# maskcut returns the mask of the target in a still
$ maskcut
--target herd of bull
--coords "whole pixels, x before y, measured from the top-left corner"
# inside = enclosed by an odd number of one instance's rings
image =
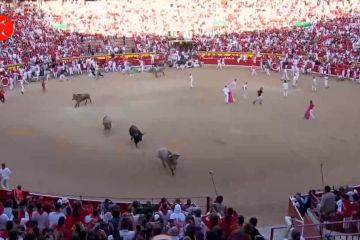
[[[164,167],[164,168],[168,167],[174,176],[175,172],[177,165],[177,161],[180,156],[179,154],[172,153],[170,150],[164,147],[161,147],[158,151],[157,157],[160,159]],[[130,138],[131,139],[129,140],[134,142],[137,149],[139,143],[143,140],[143,135],[145,134],[141,132],[137,126],[133,125],[131,125],[129,129]],[[81,102],[85,101],[85,105],[86,105],[88,100],[92,103],[90,96],[90,94],[86,93],[84,94],[73,94],[73,99],[71,99],[76,101],[75,108],[80,106]],[[106,116],[103,117],[102,122],[105,133],[110,133],[111,131],[112,125],[112,121],[110,117],[106,115]]]

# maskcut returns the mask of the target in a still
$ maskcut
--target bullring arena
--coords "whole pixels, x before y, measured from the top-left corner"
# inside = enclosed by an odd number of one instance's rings
[[[114,0],[5,0],[0,2],[0,240],[330,240],[360,239],[360,187],[359,183],[360,129],[360,0],[352,0]]]
[[[151,73],[138,73],[133,77],[119,73],[106,73],[105,78],[95,79],[85,75],[62,82],[51,80],[46,93],[42,93],[40,84],[32,83],[22,97],[18,89],[8,94],[7,103],[1,106],[1,159],[11,160],[12,169],[16,169],[13,179],[14,184],[21,183],[33,191],[98,197],[111,196],[125,197],[202,196],[213,195],[213,187],[208,172],[213,169],[218,191],[225,197],[227,202],[247,216],[261,216],[261,225],[283,222],[287,196],[295,190],[306,192],[310,187],[321,187],[320,163],[324,164],[326,184],[350,184],[356,181],[360,138],[359,123],[360,109],[355,103],[360,101],[359,85],[351,82],[338,82],[334,79],[330,79],[330,89],[325,89],[320,83],[318,93],[311,92],[311,75],[302,75],[297,89],[291,90],[288,97],[283,97],[280,74],[272,72],[270,77],[261,72],[252,77],[249,68],[227,67],[219,71],[210,65],[202,68],[181,70],[166,69],[166,77],[156,78]],[[165,146],[181,155],[176,175],[172,177],[169,171],[165,170],[156,156],[157,148]],[[234,105],[224,104],[222,88],[236,77],[240,81],[234,94],[237,100]],[[93,103],[76,109],[71,99],[72,93],[87,92],[91,93]],[[127,130],[133,123],[146,133],[137,150],[131,141]],[[303,115],[310,98],[315,102],[317,118],[313,121],[304,120]],[[104,135],[101,122],[104,115],[110,115],[114,125],[110,136]],[[264,86],[264,105],[252,105],[257,89]],[[243,99],[241,87],[246,80],[249,84],[248,99]],[[194,74],[195,87],[190,90],[188,80],[188,73]]]

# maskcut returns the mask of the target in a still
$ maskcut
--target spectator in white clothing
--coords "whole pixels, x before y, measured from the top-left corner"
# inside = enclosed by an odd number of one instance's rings
[[[37,222],[37,225],[40,231],[41,231],[44,229],[49,227],[49,217],[48,213],[44,211],[41,203],[39,203],[36,205],[36,209],[32,214],[32,215],[31,219]]]
[[[55,211],[51,212],[50,211],[49,218],[49,227],[52,228],[58,224],[58,221],[60,217],[62,217],[66,218],[64,213],[61,212],[61,204],[57,203],[55,205]]]

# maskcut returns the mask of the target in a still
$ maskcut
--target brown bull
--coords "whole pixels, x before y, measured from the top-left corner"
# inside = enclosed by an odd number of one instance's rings
[[[85,101],[85,105],[86,105],[88,100],[89,100],[91,104],[92,102],[90,96],[90,94],[86,93],[84,94],[73,94],[73,96],[72,100],[75,100],[76,102],[75,106],[73,107],[77,108],[75,107],[79,107],[80,103],[84,101]]]

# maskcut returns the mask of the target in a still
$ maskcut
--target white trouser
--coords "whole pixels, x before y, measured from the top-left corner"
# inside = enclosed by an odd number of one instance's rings
[[[228,94],[224,94],[225,98],[225,103],[229,103],[228,102],[229,95]]]
[[[254,68],[250,69],[252,70],[252,75],[256,75],[256,69]]]
[[[5,178],[1,179],[1,185],[2,189],[7,189],[8,191],[9,187],[9,184],[8,179],[3,179]]]
[[[283,94],[285,97],[288,96],[288,89],[283,88],[285,89],[283,89]]]
[[[243,91],[243,98],[246,99],[247,97],[247,90]]]
[[[270,72],[269,68],[266,68],[265,70],[267,75],[270,76]]]
[[[312,85],[312,91],[316,91],[316,85]]]
[[[13,90],[14,80],[13,78],[10,78],[10,90]]]
[[[190,80],[190,87],[193,88],[194,87],[193,84],[193,80]]]
[[[311,119],[315,119],[315,116],[314,111],[312,108],[309,113],[310,113],[310,117]]]
[[[263,100],[262,96],[257,96],[256,100],[254,100],[253,104],[254,102],[254,104],[258,102],[261,104],[262,104],[262,98]]]
[[[20,83],[21,87],[21,92],[24,92],[24,86],[23,82]]]
[[[82,74],[82,72],[81,65],[79,63],[77,69],[78,70],[78,74]]]

